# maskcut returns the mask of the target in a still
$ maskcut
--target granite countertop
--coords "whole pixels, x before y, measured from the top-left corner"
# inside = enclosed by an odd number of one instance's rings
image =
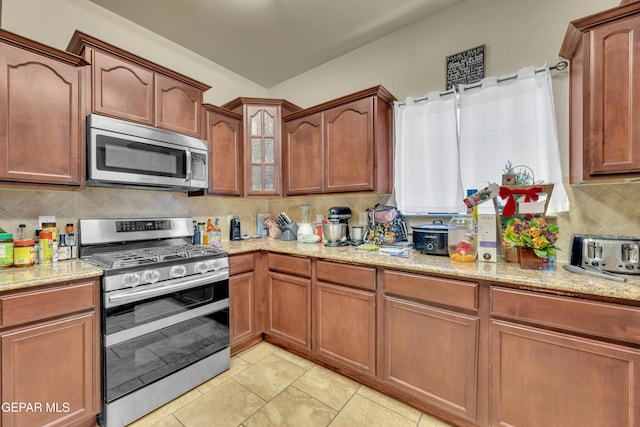
[[[543,271],[523,269],[518,264],[500,260],[496,263],[476,262],[452,262],[447,256],[430,256],[415,252],[407,258],[383,255],[377,253],[356,250],[352,247],[328,247],[321,244],[300,243],[296,241],[285,241],[270,239],[254,239],[237,242],[223,242],[223,247],[230,255],[257,250],[264,250],[295,255],[321,258],[343,262],[385,267],[417,272],[439,274],[458,277],[464,279],[485,280],[520,285],[527,288],[558,294],[569,295],[594,296],[598,298],[625,300],[640,304],[640,275],[627,277],[634,283],[624,283],[580,274],[570,273],[563,269],[560,263],[554,271]]]
[[[103,273],[102,269],[80,260],[76,259],[74,260],[61,261],[54,264],[40,265],[36,265],[32,267],[10,268],[0,269],[0,292],[32,287],[61,282],[74,281],[90,278],[100,277]]]
[[[514,284],[522,287],[550,293],[618,300],[635,305],[640,305],[640,275],[627,277],[634,283],[625,283],[570,273],[564,270],[560,263],[553,272],[522,269],[517,263],[507,263],[500,260],[496,263],[475,262],[469,263],[451,261],[448,257],[423,255],[417,252],[406,258],[356,250],[352,247],[328,247],[321,244],[300,243],[296,241],[285,241],[270,239],[252,239],[238,242],[223,242],[222,248],[231,255],[261,250],[287,254],[319,258],[343,262],[443,275],[471,280],[485,280],[500,283]],[[70,260],[48,265],[37,265],[32,267],[0,269],[0,292],[68,281],[73,281],[101,276],[103,271],[99,268],[80,260]]]

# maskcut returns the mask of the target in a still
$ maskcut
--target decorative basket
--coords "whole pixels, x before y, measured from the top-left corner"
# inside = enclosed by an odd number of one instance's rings
[[[505,261],[510,262],[519,262],[519,257],[517,248],[506,248],[504,245],[504,238],[503,234],[508,220],[514,217],[523,217],[527,215],[532,215],[545,217],[554,187],[554,184],[542,184],[538,185],[518,186],[504,186],[500,187],[500,195],[493,199],[499,233],[500,243],[503,248]]]

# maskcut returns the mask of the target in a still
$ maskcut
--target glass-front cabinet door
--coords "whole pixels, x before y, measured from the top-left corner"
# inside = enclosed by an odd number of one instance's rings
[[[282,192],[282,123],[283,117],[302,108],[282,99],[248,98],[242,97],[228,102],[220,107],[242,116],[242,157],[243,195],[256,196],[280,196]]]
[[[273,106],[257,105],[253,106],[249,105],[246,111],[247,115],[245,119],[248,133],[248,146],[246,151],[247,171],[245,175],[245,186],[247,195],[280,195],[280,141],[281,137],[280,126],[280,116],[279,107]]]

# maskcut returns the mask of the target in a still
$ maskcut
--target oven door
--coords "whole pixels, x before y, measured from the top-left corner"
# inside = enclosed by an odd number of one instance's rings
[[[165,292],[160,291],[160,287],[155,287],[155,291],[150,292],[143,286],[136,288],[139,298],[131,290],[106,293],[105,300],[111,297],[118,303],[104,304],[103,317],[103,388],[105,405],[124,398],[172,375],[179,375],[182,370],[225,349],[227,353],[230,341],[229,326],[229,302],[228,275],[223,279],[217,278],[206,284],[207,274],[198,275],[199,285],[184,288],[175,283],[165,287]],[[125,296],[118,298],[118,294]]]

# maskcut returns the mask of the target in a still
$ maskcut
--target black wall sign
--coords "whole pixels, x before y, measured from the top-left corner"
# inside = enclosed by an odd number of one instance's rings
[[[477,47],[446,57],[446,89],[448,90],[461,84],[469,84],[477,82],[484,78],[485,58],[485,44]]]

